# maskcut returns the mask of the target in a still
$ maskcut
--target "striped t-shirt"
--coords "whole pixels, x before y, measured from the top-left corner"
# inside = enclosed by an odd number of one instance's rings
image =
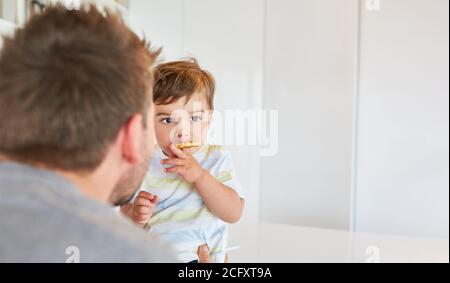
[[[158,146],[151,162],[149,170],[141,187],[141,191],[147,191],[158,196],[160,200],[151,219],[146,226],[150,234],[155,234],[171,244],[176,249],[180,262],[189,262],[198,260],[197,252],[199,245],[208,244],[213,262],[224,262],[227,244],[227,224],[212,214],[207,207],[193,185],[184,181],[178,174],[164,172],[163,169],[173,165],[161,165],[160,161],[167,158]],[[230,154],[220,146],[204,144],[194,156],[198,163],[220,182],[236,191],[240,197],[244,198],[242,187],[236,177]]]

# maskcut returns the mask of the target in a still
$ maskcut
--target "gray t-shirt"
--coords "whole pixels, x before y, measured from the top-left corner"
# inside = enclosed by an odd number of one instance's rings
[[[175,257],[170,247],[158,239],[147,234],[108,206],[87,198],[75,187],[63,177],[45,170],[8,162],[0,162],[0,262],[24,263],[45,262],[55,263],[76,262],[86,263],[99,262],[175,262]]]

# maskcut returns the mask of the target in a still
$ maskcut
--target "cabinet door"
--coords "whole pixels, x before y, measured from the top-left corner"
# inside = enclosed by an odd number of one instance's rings
[[[383,0],[377,10],[362,7],[361,16],[361,76],[359,106],[358,149],[358,177],[356,197],[356,227],[357,231],[420,236],[448,237],[449,229],[449,55],[449,0]]]
[[[262,159],[261,185],[262,189],[262,218],[267,221],[298,225],[340,229],[348,229],[350,225],[349,219],[351,203],[352,120],[354,91],[356,77],[357,27],[358,2],[354,0],[344,1],[316,0],[268,0],[266,11],[264,109],[277,109],[279,113],[279,153],[275,156]]]

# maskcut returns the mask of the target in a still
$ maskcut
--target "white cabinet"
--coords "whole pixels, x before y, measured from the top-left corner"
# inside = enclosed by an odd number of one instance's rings
[[[25,20],[25,5],[26,1],[24,0],[0,0],[0,20],[12,23],[16,23],[21,22]]]
[[[128,23],[129,15],[129,5],[128,0],[40,0],[36,1],[26,0],[0,0],[0,35],[8,34],[12,32],[16,26],[20,26],[26,22],[26,21],[33,13],[41,11],[50,4],[61,3],[71,8],[77,8],[79,5],[93,3],[100,9],[108,9],[114,12],[120,13],[126,22]],[[0,48],[1,46],[1,37],[0,39]]]
[[[15,25],[14,23],[1,19],[0,20],[0,50],[2,47],[3,41],[2,37],[6,35],[9,35],[14,31]]]
[[[360,91],[357,162],[358,166],[355,219],[356,229],[361,231],[410,235],[448,237],[449,229],[449,20],[449,0],[386,0],[381,2],[381,9],[377,11],[361,10],[361,87]]]
[[[243,110],[262,108],[262,87],[264,32],[264,1],[258,0],[145,0],[135,0],[130,2],[130,18],[131,24],[137,33],[151,40],[153,46],[163,46],[163,60],[174,60],[189,56],[193,56],[197,58],[202,67],[211,71],[217,80],[216,109],[222,113],[226,110],[238,109]],[[232,146],[231,149],[238,176],[245,188],[247,196],[245,217],[244,222],[257,220],[259,216],[259,205],[260,181],[258,148],[253,146]]]
[[[262,108],[263,80],[264,34],[264,1],[258,0],[228,0],[224,1],[198,0],[186,0],[184,6],[183,49],[184,56],[189,55],[197,57],[202,65],[213,73],[217,81],[216,108],[224,117],[227,110],[255,111]],[[224,138],[220,142],[231,149],[238,177],[243,184],[247,195],[245,216],[242,224],[259,219],[261,185],[260,184],[260,160],[258,147],[252,145],[230,146]],[[217,128],[233,127],[230,123],[225,126],[225,121],[216,121]],[[234,127],[233,145],[237,143],[236,137],[238,133]],[[248,133],[243,131],[242,135]]]
[[[268,0],[266,11],[264,109],[277,109],[279,113],[279,152],[276,156],[263,158],[261,166],[262,220],[271,222],[340,229],[350,229],[352,163],[353,101],[355,96],[357,40],[357,27],[358,1],[354,0],[341,1],[319,0]]]
[[[423,236],[448,236],[448,91],[448,0],[383,0],[379,1],[349,0],[341,1],[327,0],[132,0],[130,10],[133,27],[140,34],[144,33],[157,46],[163,46],[165,59],[172,60],[191,55],[198,57],[200,63],[213,72],[219,84],[217,99],[219,109],[274,109],[279,111],[279,148],[277,156],[259,158],[253,147],[236,147],[235,152],[236,163],[247,188],[252,219],[307,226]]]
[[[16,1],[14,0],[0,0],[0,18],[1,20],[11,22],[15,22],[16,12]]]

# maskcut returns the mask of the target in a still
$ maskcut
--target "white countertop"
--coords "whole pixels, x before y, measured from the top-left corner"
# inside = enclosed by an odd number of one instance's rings
[[[230,226],[230,233],[229,248],[239,246],[239,249],[229,252],[230,262],[241,263],[259,262],[272,263],[309,262],[444,262],[449,263],[449,239],[414,238],[395,236],[376,235],[363,233],[354,233],[346,231],[332,230],[286,225],[267,223],[252,223],[254,224],[244,223]]]

